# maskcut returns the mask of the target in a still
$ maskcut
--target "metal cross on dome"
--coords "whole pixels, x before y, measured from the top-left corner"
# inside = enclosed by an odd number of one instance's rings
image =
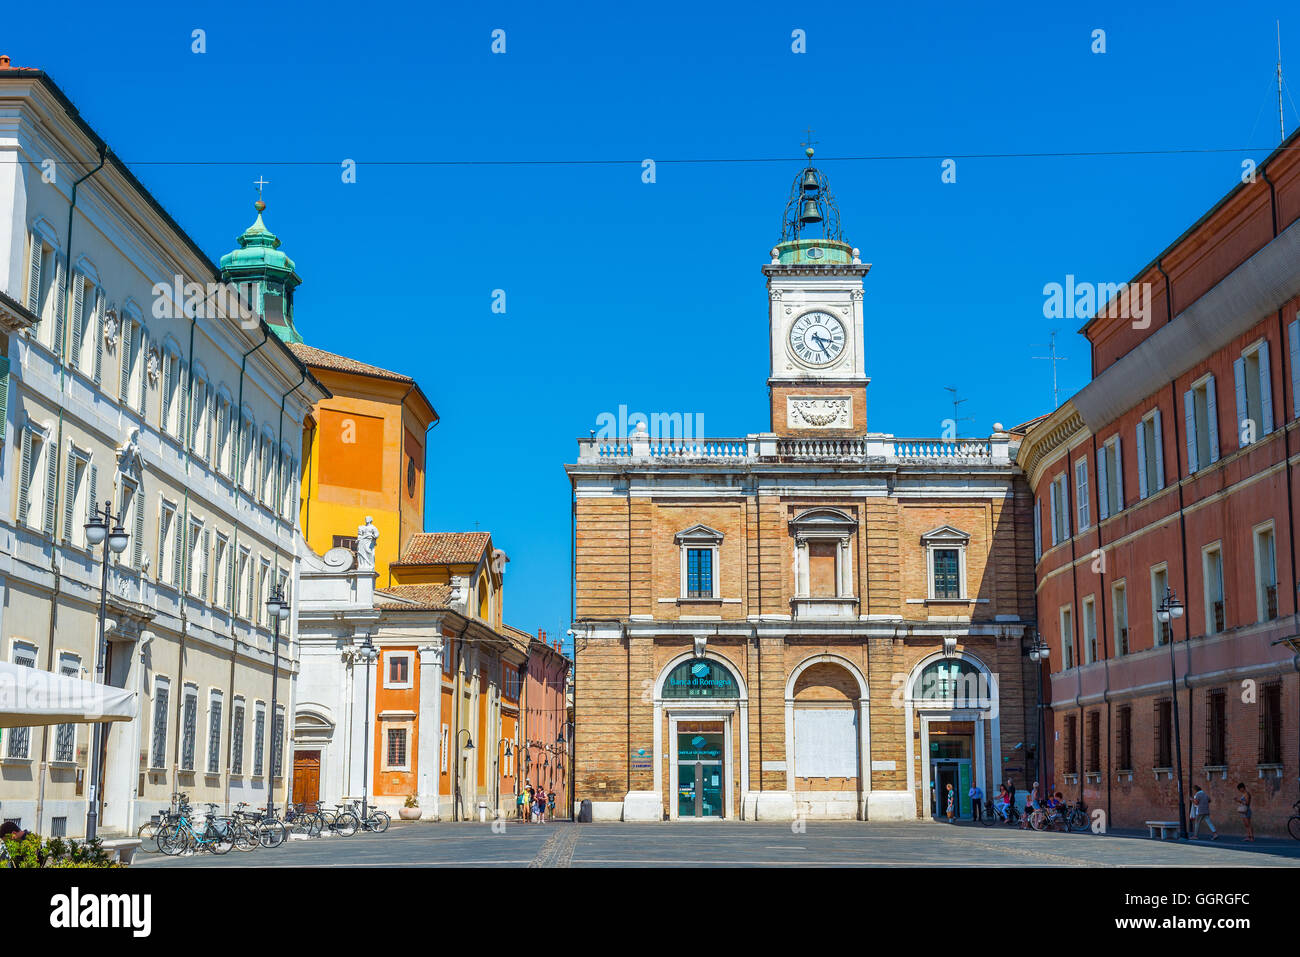
[[[260,201],[262,198],[263,188],[265,185],[269,185],[269,181],[266,181],[259,173],[259,179],[253,184],[258,188]]]
[[[806,140],[800,145],[806,148],[814,147],[818,141],[813,140],[812,135],[814,131],[811,127],[805,130],[806,136]]]

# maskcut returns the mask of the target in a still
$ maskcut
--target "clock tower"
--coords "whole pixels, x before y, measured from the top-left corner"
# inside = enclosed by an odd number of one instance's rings
[[[844,240],[840,230],[839,213],[824,173],[812,166],[812,146],[806,149],[808,164],[794,181],[784,215],[781,239],[763,270],[769,294],[771,431],[781,436],[828,437],[863,436],[867,431],[865,355],[863,333],[863,280],[871,266],[860,261],[859,251]]]

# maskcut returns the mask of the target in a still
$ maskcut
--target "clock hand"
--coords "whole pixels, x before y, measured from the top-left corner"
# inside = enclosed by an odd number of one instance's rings
[[[815,342],[816,342],[823,352],[829,355],[829,352],[826,347],[827,341],[818,334],[814,333],[812,337]]]

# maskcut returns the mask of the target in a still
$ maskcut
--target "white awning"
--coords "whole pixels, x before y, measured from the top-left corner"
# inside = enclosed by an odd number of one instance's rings
[[[111,721],[131,721],[137,714],[137,696],[136,692],[0,661],[0,728],[6,728]]]

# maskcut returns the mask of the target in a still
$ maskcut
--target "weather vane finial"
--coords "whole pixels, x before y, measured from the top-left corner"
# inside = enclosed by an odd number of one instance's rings
[[[265,185],[269,185],[269,181],[266,181],[259,173],[259,179],[253,184],[257,187],[259,195],[258,199],[255,203],[255,207],[260,212],[264,210],[266,205],[263,199],[263,189]]]
[[[813,148],[817,141],[813,140],[812,135],[814,130],[810,127],[805,130],[806,136],[806,140],[801,145],[805,148],[805,152],[808,157],[811,158],[814,152]]]

